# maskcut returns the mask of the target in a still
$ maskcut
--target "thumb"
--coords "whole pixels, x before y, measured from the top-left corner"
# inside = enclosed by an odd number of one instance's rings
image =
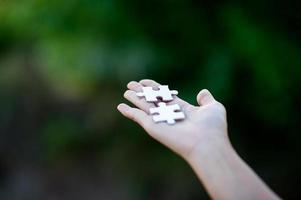
[[[197,101],[200,106],[202,106],[214,103],[215,101],[216,103],[216,101],[212,95],[207,89],[202,89],[204,90],[201,90],[197,96]]]

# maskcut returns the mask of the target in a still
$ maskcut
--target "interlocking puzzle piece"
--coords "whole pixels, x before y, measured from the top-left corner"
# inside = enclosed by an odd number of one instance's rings
[[[158,98],[162,98],[162,101],[171,101],[174,99],[172,95],[177,95],[178,93],[178,91],[174,90],[169,90],[169,87],[165,85],[166,86],[159,86],[159,90],[155,90],[151,87],[144,87],[142,88],[143,92],[139,92],[138,91],[137,96],[141,97],[145,97],[146,101],[149,102],[157,102],[158,100]]]
[[[171,125],[176,123],[176,120],[185,119],[185,116],[183,112],[178,112],[176,111],[181,111],[181,109],[179,105],[178,104],[170,105],[166,105],[166,103],[162,102],[161,101],[158,105],[159,107],[154,108],[150,108],[150,114],[159,114],[153,116],[153,119],[156,123],[161,122],[166,122]]]

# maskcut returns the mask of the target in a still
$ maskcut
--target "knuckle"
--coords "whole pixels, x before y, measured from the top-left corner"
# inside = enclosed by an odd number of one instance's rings
[[[217,106],[222,112],[226,112],[226,108],[225,107],[222,103],[218,102],[217,101]]]
[[[132,120],[138,123],[139,120],[138,117],[137,111],[133,110],[132,114],[131,115]]]
[[[143,122],[142,120],[142,124],[143,128],[147,131],[150,130],[150,129],[152,125],[152,121],[150,120],[144,120]]]

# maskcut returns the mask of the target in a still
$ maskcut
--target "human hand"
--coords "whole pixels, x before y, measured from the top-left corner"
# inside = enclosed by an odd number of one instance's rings
[[[136,106],[137,108],[130,107],[126,104],[120,104],[117,109],[126,117],[136,122],[145,129],[145,130],[149,135],[169,148],[187,160],[200,145],[213,145],[217,143],[228,143],[226,111],[223,105],[216,101],[208,90],[202,90],[197,96],[197,101],[199,106],[192,105],[177,97],[171,102],[167,104],[179,104],[186,116],[186,119],[178,122],[174,125],[169,125],[165,123],[155,123],[149,113],[149,108],[155,107],[154,103],[149,103],[143,98],[138,97],[135,93],[141,91],[143,86],[150,86],[155,88],[161,85],[152,80],[143,80],[139,82],[131,81],[127,86],[129,90],[124,93],[124,97]]]

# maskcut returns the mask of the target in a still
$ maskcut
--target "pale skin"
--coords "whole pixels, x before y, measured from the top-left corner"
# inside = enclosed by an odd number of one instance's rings
[[[136,106],[131,107],[123,103],[118,106],[118,110],[126,117],[139,124],[150,136],[164,145],[186,160],[193,169],[212,199],[223,200],[228,200],[280,199],[256,174],[238,155],[233,148],[228,137],[226,111],[223,105],[215,100],[211,93],[205,89],[200,91],[197,97],[198,106],[192,105],[177,97],[170,104],[176,103],[180,105],[187,118],[178,122],[174,125],[168,125],[165,123],[154,123],[149,113],[149,108],[156,106],[152,103],[146,102],[144,98],[137,97],[136,93],[141,91],[143,86],[158,87],[160,84],[152,80],[142,80],[139,82],[132,81],[127,85],[128,89],[124,94],[125,98]]]

